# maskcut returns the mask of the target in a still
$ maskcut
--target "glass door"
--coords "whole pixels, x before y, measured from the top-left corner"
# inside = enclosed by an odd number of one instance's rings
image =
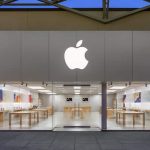
[[[79,128],[83,130],[100,130],[101,118],[101,113],[100,115],[101,109],[101,88],[100,84],[96,83],[80,83],[76,84],[68,83],[57,83],[53,84],[53,93],[55,93],[53,96],[53,105],[54,111],[53,120],[53,124],[54,130],[59,130],[72,129],[76,130],[78,128],[79,130]]]

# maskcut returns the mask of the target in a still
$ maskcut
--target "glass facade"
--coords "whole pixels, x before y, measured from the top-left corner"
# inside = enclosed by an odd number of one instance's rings
[[[72,131],[73,127],[75,131],[82,130],[80,131],[89,130],[99,131],[103,128],[101,127],[102,121],[102,115],[104,115],[103,119],[105,118],[107,121],[107,130],[150,130],[150,121],[149,117],[150,109],[150,85],[144,82],[107,82],[107,117],[102,112],[102,108],[105,108],[102,105],[102,95],[101,84],[97,82],[76,83],[72,82],[56,83],[37,83],[33,82],[23,83],[12,83],[4,83],[0,85],[0,130],[53,130],[55,131],[68,130]]]
[[[147,0],[117,0],[110,0],[110,8],[141,8],[150,5],[150,2]],[[59,3],[62,5],[72,8],[102,8],[102,0],[86,0],[86,2],[83,0],[66,0],[66,1]],[[3,8],[34,8],[57,8],[53,6],[47,6],[43,5],[43,3],[37,0],[17,0],[7,5],[0,6],[1,10]]]
[[[29,86],[16,83],[11,83],[7,84],[1,84],[0,87],[0,130],[51,130],[52,128],[52,109],[51,105],[47,105],[46,107],[42,107],[43,103],[40,99],[40,95],[36,89],[44,89],[41,85],[36,83],[37,84],[29,85]]]
[[[0,130],[60,130],[64,130],[64,128],[68,129],[73,128],[77,129],[78,128],[82,128],[82,130],[92,129],[93,130],[100,130],[101,126],[101,85],[97,83],[84,83],[80,84],[70,83],[33,83],[29,82],[24,84],[10,83],[0,85],[0,108],[1,112]]]
[[[113,130],[149,130],[150,128],[149,116],[150,108],[150,86],[147,84],[135,82],[131,83],[125,83],[121,82],[123,83],[118,83],[108,84],[107,95],[107,119],[108,127],[106,128]]]

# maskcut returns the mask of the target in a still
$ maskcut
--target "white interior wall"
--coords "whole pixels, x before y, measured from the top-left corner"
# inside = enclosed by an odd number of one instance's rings
[[[40,94],[40,100],[43,107],[49,106],[52,105],[54,106],[54,110],[57,112],[62,112],[64,111],[64,107],[67,106],[91,106],[92,110],[92,111],[97,112],[95,111],[100,111],[101,105],[101,95],[55,95],[51,96],[53,95]],[[88,102],[84,102],[83,103],[82,98],[88,98]],[[72,98],[72,101],[70,102],[66,101],[66,98]],[[52,98],[53,100],[53,105],[52,102]]]
[[[116,98],[116,94],[111,94],[107,95],[107,107],[113,108],[114,107],[113,104],[113,100],[117,99]]]
[[[39,100],[41,104],[42,107],[52,106],[53,105],[52,102],[53,97],[52,99],[53,95],[41,94],[39,94]]]
[[[148,87],[143,86],[131,89],[130,89],[120,92],[117,93],[117,105],[118,107],[122,107],[122,101],[123,95],[126,95],[126,99],[125,102],[128,103],[134,103],[134,93],[141,92],[141,102],[145,103],[146,102],[150,102],[150,87],[148,84]]]
[[[5,87],[2,85],[0,85],[0,89],[2,89],[3,93],[3,101],[2,99],[1,104],[4,103],[8,103],[6,104],[13,103],[14,101],[14,92],[16,95],[20,95],[21,97],[21,102],[24,103],[29,103],[29,95],[32,95],[33,103],[33,105],[38,105],[38,100],[39,98],[38,93],[30,91],[29,89],[24,89],[20,87],[16,87],[12,85],[5,85]]]

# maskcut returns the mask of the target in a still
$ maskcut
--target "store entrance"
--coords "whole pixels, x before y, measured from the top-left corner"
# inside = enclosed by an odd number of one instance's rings
[[[100,115],[101,109],[101,93],[100,84],[89,83],[79,84],[58,84],[58,83],[53,85],[53,91],[58,94],[53,95],[53,104],[54,112],[53,119],[54,131],[62,131],[60,130],[67,131],[73,131],[96,130],[100,130],[101,114]]]
[[[101,85],[98,83],[75,83],[77,84],[71,83],[41,83],[29,82],[25,84],[14,83],[0,84],[0,96],[1,100],[0,107],[1,111],[0,130],[43,130],[66,131],[99,131],[101,128]]]

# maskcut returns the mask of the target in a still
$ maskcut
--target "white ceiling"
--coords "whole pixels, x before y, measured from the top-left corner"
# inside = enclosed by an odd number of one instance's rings
[[[89,82],[85,82],[79,83],[81,82],[76,83],[74,82],[68,83],[70,82],[60,83],[45,83],[29,82],[26,84],[25,82],[22,86],[21,83],[14,83],[10,82],[5,85],[10,84],[16,87],[26,89],[31,89],[29,90],[36,92],[41,93],[43,92],[38,92],[38,90],[34,90],[29,88],[29,86],[41,86],[45,88],[46,90],[50,90],[52,93],[61,94],[75,94],[74,86],[79,85],[78,87],[80,87],[80,90],[78,90],[80,94],[89,95],[96,95],[101,93],[101,84],[97,82],[98,83]],[[108,82],[107,85],[107,90],[110,90],[111,87],[118,86],[125,86],[125,88],[121,90],[115,90],[115,92],[113,92],[109,91],[108,94],[116,93],[120,91],[124,91],[129,89],[133,89],[139,87],[146,86],[144,82],[134,82],[131,84],[128,82],[112,82],[114,83]],[[71,85],[69,86],[64,86],[64,84],[67,85]],[[86,85],[91,85],[89,86],[84,86]]]

